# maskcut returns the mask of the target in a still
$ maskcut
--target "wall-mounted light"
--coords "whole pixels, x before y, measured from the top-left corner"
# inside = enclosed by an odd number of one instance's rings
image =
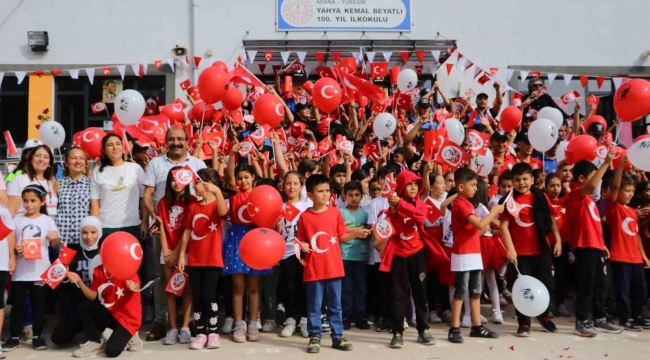
[[[32,51],[40,53],[48,51],[49,40],[47,31],[28,31],[28,46],[30,46]]]

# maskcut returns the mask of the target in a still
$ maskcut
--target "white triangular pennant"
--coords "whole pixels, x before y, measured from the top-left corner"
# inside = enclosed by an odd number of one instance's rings
[[[431,53],[436,62],[439,63],[439,60],[441,52],[440,50],[432,50]]]
[[[89,81],[92,86],[94,81],[95,69],[93,68],[87,68],[85,69],[84,69],[87,74],[88,78]]]
[[[475,65],[475,70],[473,78],[474,78],[475,80],[478,75],[482,70],[480,67],[476,66]]]
[[[615,88],[617,91],[618,89],[622,83],[623,79],[624,78],[619,77],[616,77],[612,78]]]
[[[573,75],[571,74],[563,74],[564,80],[567,87],[569,86],[571,81],[573,77]]]
[[[557,73],[547,73],[547,77],[549,82],[549,87],[551,86],[557,75]]]
[[[142,65],[141,63],[143,71],[143,75],[146,75],[147,73],[148,65],[147,63],[143,63]]]
[[[17,83],[20,84],[22,83],[26,75],[26,72],[24,71],[16,71],[14,73],[17,78]]]
[[[116,66],[120,75],[122,80],[124,80],[125,77],[126,65],[119,65],[117,66]]]
[[[256,50],[248,50],[247,53],[248,59],[251,65],[252,64],[253,64],[256,55],[258,51]]]
[[[72,69],[68,70],[69,73],[71,78],[76,80],[77,79],[79,78],[79,69]]]
[[[376,52],[366,52],[366,56],[368,60],[368,62],[372,63],[374,60],[374,59]]]
[[[311,73],[312,69],[312,67],[308,66],[306,66],[305,68],[305,72],[307,79]]]
[[[514,90],[512,87],[507,84],[505,86],[505,92],[507,92],[511,90]]]
[[[466,57],[464,57],[461,65],[461,70],[463,74],[464,75],[467,69],[468,63],[469,63],[469,59]]]
[[[288,51],[282,51],[284,52],[280,52],[282,60],[283,60],[283,64],[286,65],[289,57],[290,56],[290,52]]]
[[[246,66],[248,65],[247,54],[245,47],[242,47],[240,52],[240,56],[242,64],[242,65]]]
[[[304,64],[305,59],[307,52],[301,51],[296,52],[296,53],[298,57],[299,61],[300,62]]]
[[[0,72],[0,88],[2,83],[4,76],[4,72]]]
[[[166,60],[166,61],[169,65],[171,68],[172,72],[175,72],[175,59],[173,58],[169,58],[167,59]]]
[[[384,58],[386,62],[389,62],[392,55],[392,52],[384,52],[382,53]]]
[[[356,65],[360,64],[359,63],[359,53],[357,52],[352,52],[352,55],[355,60]]]
[[[138,64],[131,64],[132,71],[133,71],[136,76],[140,75],[139,74],[139,69],[140,65]]]
[[[527,77],[528,77],[529,71],[520,70],[520,82],[524,83]]]
[[[506,69],[506,76],[508,81],[510,81],[513,75],[515,70],[513,69]]]

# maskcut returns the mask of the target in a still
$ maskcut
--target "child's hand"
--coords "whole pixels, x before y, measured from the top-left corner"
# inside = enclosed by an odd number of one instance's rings
[[[179,271],[184,272],[185,266],[184,256],[179,256],[177,264],[177,269],[178,267]]]
[[[46,239],[50,241],[54,241],[58,239],[58,235],[57,231],[52,230],[48,232],[46,236]]]
[[[650,259],[649,259],[646,257],[644,257],[644,266],[647,270],[648,269],[650,268]]]
[[[368,238],[366,237],[370,236],[370,230],[366,229],[361,229],[357,231],[358,236],[355,237],[362,238]]]
[[[10,256],[9,263],[9,272],[12,273],[15,271],[16,265],[16,260],[15,256]]]
[[[392,206],[397,207],[398,204],[401,199],[400,197],[393,195],[389,200],[389,204]]]
[[[559,257],[561,255],[562,251],[562,245],[561,241],[557,240],[554,246],[553,253],[555,257]]]
[[[124,283],[126,283],[126,287],[131,291],[133,292],[137,292],[140,288],[138,284],[131,280],[128,280]]]
[[[302,244],[301,242],[301,248],[302,252],[309,253],[311,251],[308,244],[303,242]]]
[[[628,161],[628,159],[627,155],[624,155],[621,159],[620,165],[619,165],[622,169]]]
[[[494,211],[498,214],[502,214],[503,213],[505,209],[505,205],[503,204],[496,204],[492,211]]]
[[[68,279],[71,283],[75,284],[82,281],[81,280],[81,279],[78,274],[77,274],[73,272],[68,272]]]
[[[514,249],[507,251],[507,257],[508,261],[516,266],[518,265],[517,258],[517,254],[515,250]]]
[[[604,257],[605,259],[609,259],[610,257],[610,253],[607,247],[604,248],[605,253]]]
[[[605,163],[610,164],[616,156],[616,152],[614,149],[614,147],[612,147],[608,152],[607,157],[606,155]]]
[[[21,244],[16,244],[15,247],[15,251],[18,253],[22,253],[23,251],[23,245]]]

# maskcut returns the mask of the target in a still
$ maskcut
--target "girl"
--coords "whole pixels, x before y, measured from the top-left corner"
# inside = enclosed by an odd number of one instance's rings
[[[31,301],[32,313],[33,336],[32,345],[35,350],[44,350],[49,348],[41,335],[45,321],[45,305],[46,287],[37,284],[42,281],[41,276],[50,266],[50,261],[48,253],[48,246],[57,247],[59,243],[59,236],[53,219],[47,216],[46,189],[39,185],[29,184],[22,191],[24,213],[15,217],[16,240],[15,251],[19,254],[12,280],[12,290],[14,294],[14,304],[11,312],[10,327],[11,336],[3,346],[5,351],[10,351],[19,346],[19,337],[22,330],[23,320],[23,314],[28,293]]]
[[[303,282],[303,266],[295,255],[294,242],[300,217],[303,211],[309,208],[309,204],[300,198],[300,192],[305,182],[304,177],[297,172],[291,171],[286,174],[284,180],[284,192],[288,199],[286,203],[277,229],[286,241],[285,253],[280,263],[280,272],[281,276],[280,283],[281,289],[278,293],[283,294],[283,301],[286,314],[285,326],[280,334],[281,337],[291,337],[295,331],[298,318],[301,333],[304,338],[308,338],[305,292]]]
[[[3,207],[0,207],[0,218],[5,227],[8,232],[4,238],[0,239],[0,294],[4,294],[6,284],[8,279],[9,273],[14,271],[16,266],[15,243],[15,235],[14,233],[15,225],[9,210]],[[4,321],[4,296],[0,301],[0,334]],[[0,345],[0,357],[2,357],[2,348]]]
[[[54,344],[60,346],[64,346],[73,340],[77,333],[83,331],[83,327],[78,310],[83,302],[86,300],[85,297],[78,287],[69,282],[64,282],[59,286],[61,297],[59,304],[60,313],[59,322],[53,331],[51,339]],[[76,239],[75,243],[78,244],[78,250],[69,264],[68,270],[75,273],[80,277],[82,282],[87,286],[91,286],[91,275],[90,265],[91,261],[99,252],[98,246],[102,233],[102,225],[99,219],[93,216],[88,216],[80,220],[79,227],[80,239]],[[76,357],[84,357],[99,353],[101,344],[88,341],[72,354]]]
[[[230,212],[232,224],[226,234],[224,241],[223,259],[224,263],[224,275],[232,275],[233,291],[233,312],[235,323],[235,329],[233,333],[233,341],[240,343],[251,341],[258,341],[260,337],[256,322],[259,306],[259,275],[268,275],[272,273],[272,269],[262,270],[254,270],[244,264],[239,255],[238,249],[242,238],[246,233],[255,228],[248,214],[248,197],[253,188],[255,177],[253,168],[246,164],[235,164],[235,156],[230,156],[229,160],[228,171],[230,181],[235,184],[238,192],[229,198]],[[243,302],[245,289],[248,294],[249,323],[247,328],[243,315]],[[237,154],[242,147],[238,144],[232,148],[232,154]]]
[[[218,314],[218,306],[216,300],[216,296],[218,281],[224,266],[222,255],[222,222],[221,217],[227,215],[227,207],[221,191],[216,185],[219,178],[217,171],[213,169],[200,169],[197,174],[201,178],[194,183],[196,196],[203,198],[200,202],[194,202],[189,206],[188,215],[183,220],[183,226],[184,230],[178,258],[178,268],[181,272],[185,271],[185,257],[187,253],[187,271],[191,286],[191,295],[185,295],[188,291],[184,291],[184,296],[193,296],[193,316],[197,326],[197,336],[191,344],[189,349],[200,350],[205,346],[209,349],[219,348],[221,343],[217,330]],[[184,325],[187,330],[188,319],[184,317]],[[166,263],[172,263],[173,258],[167,258]]]
[[[160,262],[164,267],[164,279],[167,284],[178,260],[181,249],[178,245],[184,233],[183,224],[188,215],[188,211],[191,202],[196,201],[191,195],[188,186],[178,186],[171,172],[183,167],[177,166],[170,169],[167,178],[165,195],[158,204],[158,215],[162,221],[159,237],[162,249]],[[190,343],[191,337],[189,326],[190,309],[192,298],[191,289],[186,288],[181,295],[182,305],[183,322],[179,332],[177,324],[176,303],[176,296],[171,293],[166,293],[170,327],[162,343],[166,345],[172,345],[178,342],[182,344]]]
[[[550,200],[552,207],[551,212],[555,219],[560,233],[563,250],[561,256],[553,258],[555,274],[555,289],[554,295],[556,308],[554,314],[561,317],[570,317],[571,314],[564,304],[567,288],[567,272],[569,264],[568,254],[571,247],[570,243],[571,235],[570,222],[565,218],[566,208],[564,201],[564,190],[562,186],[561,178],[556,174],[549,174],[546,179],[546,186],[545,191]],[[552,232],[547,236],[552,245],[557,241]]]

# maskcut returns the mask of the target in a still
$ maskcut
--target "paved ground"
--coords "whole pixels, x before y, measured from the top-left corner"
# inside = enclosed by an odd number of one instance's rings
[[[212,359],[216,357],[224,359],[280,359],[284,360],[303,359],[308,357],[365,360],[396,359],[432,360],[445,359],[497,359],[501,360],[516,359],[588,359],[592,360],[607,359],[647,359],[650,348],[650,331],[636,333],[626,332],[617,335],[607,334],[599,334],[595,339],[582,339],[572,334],[574,321],[570,318],[555,319],[559,329],[557,334],[542,333],[540,326],[533,325],[531,338],[519,338],[515,337],[516,325],[510,304],[504,325],[489,325],[490,328],[500,333],[500,338],[495,340],[481,340],[468,338],[469,329],[462,329],[466,344],[456,345],[447,342],[446,337],[448,328],[447,324],[434,324],[430,330],[437,340],[437,346],[425,347],[416,343],[417,332],[413,329],[408,329],[405,334],[405,347],[399,351],[388,348],[390,334],[376,332],[372,330],[363,331],[354,329],[344,334],[354,344],[354,350],[350,352],[343,352],[330,348],[330,340],[325,333],[321,353],[317,355],[309,355],[304,351],[308,341],[298,336],[288,339],[281,338],[275,333],[262,334],[262,340],[256,343],[235,344],[227,335],[222,340],[222,347],[216,350],[190,351],[186,345],[165,346],[160,343],[145,343],[144,351],[133,353],[124,353],[120,357],[136,360],[172,360],[183,359],[191,356],[193,360]],[[55,349],[39,352],[32,350],[31,345],[22,343],[18,349],[5,354],[8,359],[57,359],[70,358],[73,348]],[[485,305],[483,310],[486,314],[489,310]],[[49,344],[49,335],[45,334]],[[143,330],[141,337],[146,336]]]

